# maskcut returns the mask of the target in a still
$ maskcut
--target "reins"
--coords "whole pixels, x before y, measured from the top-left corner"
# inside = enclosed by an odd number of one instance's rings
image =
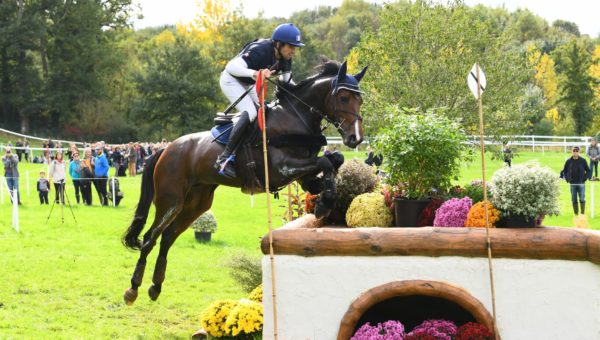
[[[311,113],[316,113],[323,119],[327,121],[327,125],[325,127],[321,128],[321,132],[325,130],[330,124],[334,125],[334,126],[338,131],[343,132],[341,127],[345,120],[339,122],[334,119],[332,119],[326,114],[322,112],[318,109],[307,103],[301,99],[293,93],[273,80],[269,78],[266,79],[278,87],[277,88],[282,90],[289,95],[308,108]],[[357,119],[362,121],[362,118],[359,114],[340,109],[337,109],[337,101],[335,101],[334,106],[334,112],[341,112],[348,113],[354,115]],[[310,128],[298,111],[295,108],[288,100],[295,114],[302,120],[305,125]]]

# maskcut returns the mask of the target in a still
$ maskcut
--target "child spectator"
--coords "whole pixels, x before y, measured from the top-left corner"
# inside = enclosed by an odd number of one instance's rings
[[[48,199],[48,194],[50,189],[50,185],[48,179],[46,179],[45,175],[45,171],[41,170],[43,171],[40,171],[40,177],[37,182],[37,190],[39,195],[40,203],[41,204],[49,204]]]

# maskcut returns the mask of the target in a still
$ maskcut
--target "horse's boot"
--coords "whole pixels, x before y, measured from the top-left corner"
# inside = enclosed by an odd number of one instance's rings
[[[215,164],[215,168],[219,170],[219,174],[229,178],[234,178],[237,176],[235,170],[233,162],[235,161],[235,155],[234,153],[243,139],[244,133],[250,124],[250,120],[247,111],[243,111],[240,116],[239,120],[235,124],[232,129],[229,141],[223,153],[219,155]]]

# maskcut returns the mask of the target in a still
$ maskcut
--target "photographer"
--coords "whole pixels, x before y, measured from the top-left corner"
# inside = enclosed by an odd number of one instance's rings
[[[55,159],[51,162],[49,174],[54,184],[55,190],[55,203],[60,203],[64,204],[64,191],[66,175],[66,165],[63,159],[62,153],[57,152]]]
[[[17,156],[12,154],[11,148],[5,148],[5,156],[2,157],[2,160],[4,168],[4,175],[6,179],[9,190],[16,191],[17,195],[18,204],[20,205],[21,203],[20,199],[20,195],[18,187],[18,180],[19,176],[18,167],[18,160]]]

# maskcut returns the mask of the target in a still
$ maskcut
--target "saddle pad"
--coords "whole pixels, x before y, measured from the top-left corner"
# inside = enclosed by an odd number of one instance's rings
[[[233,124],[229,123],[230,124],[215,126],[211,129],[211,133],[214,139],[215,137],[217,142],[220,144],[226,145],[228,143]]]

